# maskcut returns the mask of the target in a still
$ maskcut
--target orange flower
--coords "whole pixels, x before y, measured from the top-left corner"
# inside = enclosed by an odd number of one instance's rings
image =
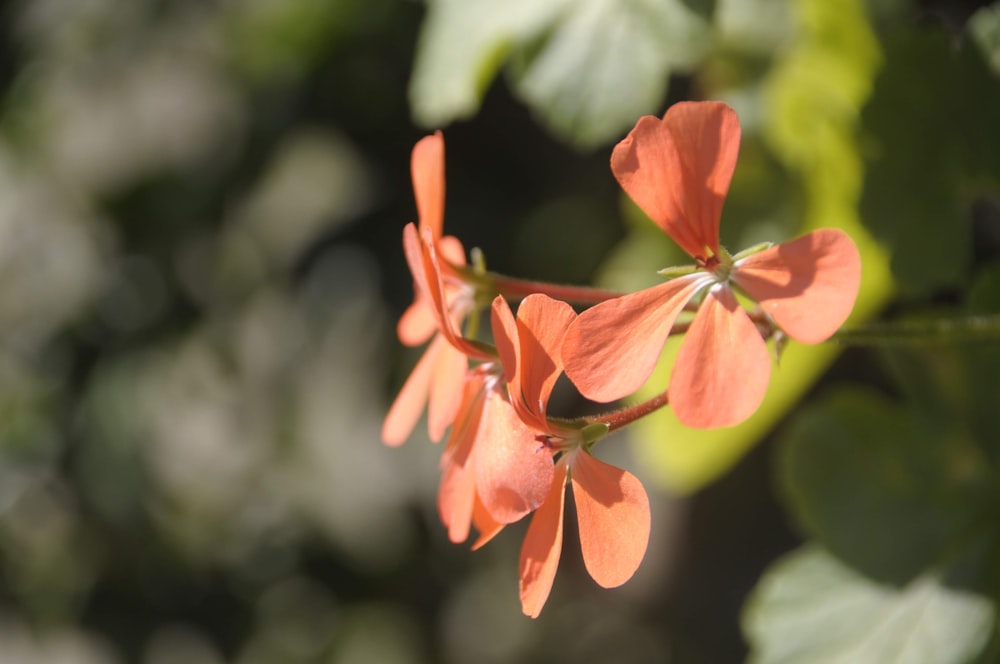
[[[558,565],[562,546],[563,518],[567,479],[572,484],[585,566],[594,580],[603,587],[616,587],[631,578],[644,556],[650,531],[650,515],[648,498],[639,480],[628,472],[597,460],[588,452],[587,430],[548,420],[546,410],[552,388],[563,370],[559,350],[566,332],[577,315],[569,305],[540,294],[527,296],[519,307],[516,320],[503,297],[494,299],[492,310],[492,326],[499,354],[508,378],[508,391],[515,410],[521,418],[535,433],[535,438],[559,454],[545,500],[534,514],[522,546],[520,566],[520,593],[523,613],[533,618],[539,615],[549,595]]]
[[[599,304],[581,314],[568,330],[562,351],[567,374],[583,395],[607,403],[635,392],[651,374],[678,315],[695,296],[705,293],[678,355],[669,386],[669,399],[679,419],[689,426],[705,428],[735,425],[753,413],[764,397],[770,377],[770,359],[764,339],[735,297],[734,286],[759,304],[771,321],[791,338],[804,343],[816,343],[831,337],[852,310],[860,284],[860,256],[851,238],[838,229],[823,229],[750,255],[733,257],[720,246],[718,229],[723,204],[735,168],[741,129],[734,110],[717,102],[685,102],[671,107],[661,120],[651,116],[642,117],[630,134],[613,149],[611,169],[625,191],[697,264],[692,273],[651,288]]]
[[[473,369],[466,384],[462,403],[442,458],[442,480],[438,495],[439,512],[453,542],[465,541],[472,524],[481,534],[472,549],[479,548],[506,524],[515,522],[536,509],[546,497],[553,473],[552,451],[538,441],[534,431],[521,422],[507,398],[503,385],[501,369],[497,363],[485,363]]]
[[[419,233],[412,223],[404,229],[404,250],[415,284],[415,300],[399,320],[396,333],[403,344],[413,346],[432,340],[387,413],[381,432],[383,443],[399,446],[408,438],[426,405],[428,412],[428,432],[433,441],[439,441],[457,413],[468,366],[468,347],[456,330],[474,306],[475,287],[463,281],[455,266],[464,266],[464,249],[459,240],[450,236],[442,237],[444,198],[444,144],[442,134],[438,132],[419,141],[412,151],[411,169],[420,227]]]

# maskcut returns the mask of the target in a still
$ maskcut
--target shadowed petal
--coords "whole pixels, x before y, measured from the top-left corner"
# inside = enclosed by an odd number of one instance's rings
[[[436,331],[440,329],[439,315],[435,310],[435,303],[428,293],[429,284],[418,232],[413,224],[408,224],[404,229],[403,243],[406,260],[414,278],[415,300],[401,317],[397,325],[397,336],[404,345],[413,346],[422,344]],[[444,236],[438,243],[441,253],[451,265],[464,266],[464,249],[458,239],[452,236]],[[442,303],[447,305],[448,297],[442,286]]]
[[[519,388],[520,382],[518,357],[519,353],[519,344],[517,326],[514,315],[505,299],[502,295],[498,295],[493,301],[491,309],[491,326],[495,344],[509,389],[511,399],[515,402],[519,401],[523,402],[522,395]]]
[[[435,302],[431,299],[428,290],[427,271],[424,264],[424,258],[420,233],[412,222],[405,225],[403,231],[403,240],[404,256],[411,274],[414,280],[414,287],[417,293],[417,298],[426,297],[426,304],[430,312],[437,318],[438,314],[435,308]]]
[[[559,463],[556,468],[548,494],[544,502],[534,515],[526,533],[521,550],[519,567],[520,583],[520,595],[523,614],[535,619],[540,613],[550,593],[558,566],[562,547],[565,494],[566,468],[565,463]]]
[[[437,503],[440,517],[448,530],[450,540],[456,543],[465,541],[468,537],[470,525],[474,518],[474,506],[476,497],[473,447],[478,436],[486,395],[486,375],[474,370],[469,375],[462,392],[461,404],[441,459],[442,479],[439,487]]]
[[[499,296],[493,301],[491,317],[494,338],[508,381],[509,392],[516,408],[525,422],[543,432],[548,430],[545,414],[551,390],[562,371],[561,344],[567,328],[576,315],[570,305],[541,294],[531,294],[519,304],[516,321],[504,297]]]
[[[682,345],[672,373],[669,389],[670,402],[679,420],[686,425],[697,428],[713,428],[735,425],[747,418],[758,408],[766,392],[770,374],[770,357],[765,343],[759,332],[727,286],[717,286],[708,292]]]
[[[712,279],[706,275],[696,274],[675,279],[653,287],[604,302],[584,311],[568,328],[563,343],[562,357],[567,375],[583,395],[595,401],[608,402],[634,393],[651,374],[677,316],[691,297]]]
[[[718,227],[723,205],[735,167],[740,139],[740,129],[737,116],[731,108],[719,102],[682,102],[671,107],[661,120],[651,116],[642,117],[631,132],[614,149],[611,159],[612,171],[624,190],[682,249],[695,258],[704,258],[718,253],[719,243]]]
[[[446,343],[442,346],[435,363],[431,382],[428,406],[428,432],[432,441],[437,442],[441,440],[445,430],[454,420],[459,407],[468,370],[468,360],[463,353]]]
[[[592,577],[602,587],[609,588],[619,586],[631,578],[641,562],[647,548],[650,529],[650,512],[647,494],[637,478],[624,470],[600,461],[584,451],[578,451],[571,463],[571,478],[579,525],[579,533],[585,566]]]
[[[382,441],[387,445],[398,446],[406,441],[427,404],[431,380],[437,360],[442,348],[448,348],[447,341],[438,335],[426,349],[417,364],[411,372],[386,415],[381,432]]]
[[[788,336],[803,343],[818,343],[830,337],[844,322],[852,310],[860,286],[861,264],[859,252],[850,236],[838,229],[822,229],[750,256],[740,262],[733,272],[733,280],[758,302]]]
[[[543,419],[546,412],[549,396],[563,368],[561,356],[561,348],[567,329],[576,317],[576,313],[570,305],[542,294],[533,294],[525,298],[518,307],[517,324],[519,339],[519,369],[521,389],[528,406]]]
[[[445,194],[445,176],[444,143],[442,132],[438,131],[416,142],[411,154],[411,173],[420,226],[430,228],[436,241],[442,235]]]
[[[475,551],[491,539],[504,527],[489,515],[477,493],[475,468],[476,458],[476,443],[480,435],[480,426],[491,388],[497,378],[482,364],[478,369],[471,371],[464,387],[462,402],[441,460],[442,479],[438,494],[438,507],[441,518],[448,530],[450,540],[457,543],[467,540],[471,524],[475,526],[480,535],[471,548]]]
[[[404,312],[397,324],[397,335],[401,343],[408,346],[417,346],[426,342],[438,329],[436,316],[424,299],[417,295],[416,299]]]
[[[461,336],[452,315],[442,279],[441,265],[430,231],[418,231],[412,223],[404,226],[404,251],[418,291],[424,295],[428,306],[434,314],[441,334],[450,342],[452,346],[471,358],[486,361],[494,359],[492,355],[484,349],[482,344],[477,345]]]
[[[494,520],[487,510],[477,495],[472,514],[473,523],[480,535],[473,544],[471,550],[476,551],[490,541],[503,529],[504,525]]]
[[[548,490],[553,471],[552,451],[536,439],[536,432],[521,421],[514,409],[497,390],[489,392],[475,452],[475,465],[477,476],[477,489],[485,507],[496,521],[504,524],[516,521],[535,509],[542,503]]]
[[[457,237],[448,235],[439,239],[437,246],[440,255],[448,262],[454,265],[461,266],[465,266],[465,254],[464,247],[461,242]]]
[[[452,461],[445,464],[438,492],[437,501],[439,515],[448,532],[449,540],[454,543],[464,542],[468,537],[473,517],[474,504],[476,499],[475,488],[475,474],[473,468]]]

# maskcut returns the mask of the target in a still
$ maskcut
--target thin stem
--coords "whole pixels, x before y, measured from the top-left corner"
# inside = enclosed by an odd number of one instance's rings
[[[592,421],[601,422],[608,425],[608,433],[622,428],[668,404],[669,400],[667,390],[648,400],[635,405],[614,411],[592,418]]]
[[[880,323],[838,331],[830,340],[847,345],[869,346],[892,345],[929,345],[946,344],[976,341],[1000,341],[1000,314],[991,314],[958,318]]]
[[[488,275],[499,292],[509,299],[521,299],[533,293],[543,293],[553,298],[580,304],[594,304],[619,297],[623,293],[609,290],[583,286],[556,284],[515,278],[491,272]]]

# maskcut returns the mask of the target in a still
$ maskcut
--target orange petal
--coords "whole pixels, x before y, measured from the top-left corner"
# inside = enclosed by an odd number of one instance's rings
[[[478,496],[476,496],[472,515],[473,523],[480,534],[470,549],[474,551],[479,549],[491,540],[503,529],[504,525],[494,520],[482,503]]]
[[[802,343],[818,343],[830,337],[843,323],[851,312],[859,290],[861,274],[860,255],[852,239],[840,229],[820,229],[789,242],[775,246],[741,260],[733,273],[733,280],[760,304],[786,334]]]
[[[653,287],[604,302],[584,311],[568,328],[563,343],[562,357],[567,375],[583,395],[594,401],[609,402],[635,392],[651,374],[677,316],[691,297],[711,279],[706,275],[696,274],[675,279]]]
[[[418,231],[414,224],[410,223],[404,227],[403,240],[405,258],[412,275],[418,296],[426,305],[434,317],[438,328],[446,337],[457,336],[448,308],[448,304],[442,280],[431,233]]]
[[[464,466],[453,461],[445,465],[438,491],[437,502],[440,518],[447,529],[450,541],[454,543],[464,542],[468,537],[473,517],[475,498],[475,473],[473,468]]]
[[[424,230],[421,234],[421,259],[424,271],[424,280],[429,298],[433,305],[433,309],[436,313],[441,332],[455,348],[471,358],[483,361],[489,361],[496,358],[460,335],[450,307],[451,302],[446,294],[442,278],[442,265],[434,245],[430,232]]]
[[[447,347],[447,342],[438,335],[426,349],[417,364],[411,372],[386,415],[381,432],[382,441],[387,445],[399,446],[407,440],[427,403],[431,380],[440,349]]]
[[[453,236],[444,236],[438,241],[437,246],[440,255],[450,264],[461,266],[465,266],[465,254],[464,247],[459,239]]]
[[[642,117],[631,132],[614,149],[611,159],[612,171],[624,190],[680,247],[696,259],[719,253],[718,229],[721,212],[735,166],[740,142],[740,129],[737,116],[731,108],[719,102],[682,102],[671,107],[661,120],[651,116]]]
[[[463,353],[446,343],[439,352],[434,367],[431,379],[428,409],[428,430],[431,441],[440,442],[445,430],[453,423],[460,404],[468,370],[468,359]]]
[[[397,335],[401,343],[408,346],[418,346],[424,343],[438,330],[437,319],[432,310],[425,300],[418,295],[414,302],[404,311],[397,324]]]
[[[477,476],[477,490],[486,508],[494,519],[501,523],[513,523],[538,507],[545,498],[553,473],[552,451],[536,439],[537,432],[524,424],[511,406],[497,390],[489,392],[475,451],[475,465]]]
[[[673,370],[669,387],[670,402],[679,420],[690,427],[711,428],[735,425],[747,418],[758,408],[766,392],[770,374],[770,357],[765,343],[756,327],[740,306],[728,286],[717,286],[708,292],[682,345]]]
[[[404,345],[414,346],[422,344],[436,331],[440,329],[440,315],[435,309],[435,303],[428,293],[427,271],[418,231],[412,223],[404,226],[403,243],[405,257],[414,279],[415,293],[415,300],[404,313],[397,325],[397,336]],[[464,249],[460,241],[452,236],[445,236],[437,243],[441,253],[451,265],[464,266]],[[448,303],[448,293],[442,287],[442,303]]]
[[[519,341],[519,369],[521,390],[528,407],[544,421],[549,396],[563,368],[561,348],[567,329],[576,317],[576,313],[570,305],[542,294],[533,294],[522,300],[517,313],[517,326]]]
[[[439,330],[454,348],[471,358],[483,361],[495,360],[495,356],[486,350],[484,344],[475,344],[461,336],[449,306],[455,302],[446,294],[441,271],[442,267],[430,232],[426,230],[419,233],[411,222],[404,227],[404,250],[408,264],[413,275],[418,292],[425,296],[428,306],[434,314],[437,321]],[[454,289],[450,295],[455,298]],[[464,317],[465,311],[458,312]]]
[[[609,588],[618,586],[630,579],[643,559],[648,543],[651,522],[648,497],[640,481],[633,475],[621,469],[598,460],[586,452],[578,451],[572,461],[571,478],[579,525],[579,533],[585,566],[592,577],[602,587]]]
[[[414,281],[414,285],[418,297],[429,296],[427,292],[428,287],[421,243],[420,233],[412,222],[405,225],[403,231],[403,242],[404,256]],[[433,301],[428,303],[433,313]]]
[[[504,370],[513,404],[524,422],[542,432],[549,430],[546,415],[547,402],[556,381],[562,372],[561,343],[567,327],[577,315],[569,305],[542,294],[531,294],[519,306],[516,322],[505,299],[499,295],[493,302],[491,320],[494,337]]]
[[[452,427],[441,462],[442,466],[452,461],[464,466],[468,464],[473,447],[478,434],[487,399],[489,387],[496,378],[484,369],[484,364],[480,366],[468,372],[465,382],[461,389],[461,402]]]
[[[442,236],[445,195],[445,176],[444,143],[442,132],[438,131],[433,134],[425,137],[416,143],[411,154],[411,173],[419,220],[421,228],[427,227],[431,229],[435,241]]]
[[[557,570],[562,548],[563,532],[563,517],[565,498],[566,464],[561,462],[556,468],[550,488],[544,502],[534,515],[526,533],[521,550],[519,567],[520,583],[520,595],[523,613],[535,619],[540,613],[550,593]]]
[[[519,342],[516,321],[508,303],[502,295],[498,295],[493,301],[491,309],[491,327],[496,347],[508,386],[511,399],[517,410],[518,402],[523,403],[523,396],[520,389],[519,363],[518,359],[519,351]]]
[[[487,393],[487,383],[492,377],[478,369],[470,372],[462,393],[462,401],[441,460],[442,478],[438,493],[438,506],[439,514],[452,542],[464,542],[468,537],[470,525],[476,518],[475,505],[477,501],[474,465],[474,446],[478,435]]]

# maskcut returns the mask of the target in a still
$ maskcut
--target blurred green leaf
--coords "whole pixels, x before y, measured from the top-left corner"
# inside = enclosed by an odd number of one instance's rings
[[[573,3],[535,53],[520,52],[514,79],[515,92],[537,111],[554,131],[581,146],[595,146],[615,138],[629,128],[643,114],[661,114],[670,71],[674,66],[691,64],[704,54],[710,42],[706,22],[677,0],[639,0],[623,4],[614,0],[584,0]]]
[[[785,436],[779,460],[780,476],[790,507],[797,519],[835,555],[868,576],[892,584],[904,584],[933,564],[978,524],[976,486],[988,482],[980,453],[962,430],[943,423],[933,427],[876,393],[857,389],[836,394],[821,404],[800,412]]]
[[[514,47],[547,29],[568,4],[568,0],[429,0],[427,13],[420,35],[409,91],[410,103],[415,121],[427,127],[440,127],[453,120],[472,116],[477,112],[485,91]]]
[[[323,0],[258,0],[254,2],[235,3],[226,15],[231,47],[237,64],[250,75],[260,80],[297,77],[354,32],[359,32],[380,20],[392,7],[386,0],[338,0],[334,3]]]
[[[789,2],[770,0],[717,0],[714,17],[717,31],[720,39],[728,48],[732,48],[744,53],[771,53],[794,34],[793,10]]]
[[[1000,4],[995,4],[980,8],[969,20],[968,29],[973,39],[982,51],[994,74],[1000,75]]]
[[[619,2],[612,0],[432,0],[421,36],[409,96],[416,121],[428,127],[439,126],[475,113],[490,82],[508,59],[513,59],[513,86],[516,93],[538,112],[552,130],[580,146],[594,146],[610,140],[627,130],[641,114],[660,113],[671,67],[693,63],[708,49],[708,26],[703,17],[680,0]]]
[[[926,427],[958,432],[969,437],[996,461],[1000,461],[1000,420],[996,417],[998,377],[1000,373],[1000,343],[983,341],[955,344],[939,341],[924,347],[903,346],[882,348],[882,355],[900,390],[911,404],[911,411]],[[945,313],[950,316],[993,314],[1000,313],[1000,262],[981,271],[970,289],[965,307]]]
[[[996,148],[996,118],[1000,116],[1000,83],[987,69],[979,53],[967,43],[958,48],[940,30],[900,31],[887,40],[886,64],[877,81],[873,97],[863,113],[863,124],[869,135],[869,167],[862,202],[862,215],[867,226],[892,249],[892,268],[904,292],[916,296],[961,284],[972,259],[970,204],[973,196],[987,187],[996,187],[1000,181],[1000,160]]]
[[[841,662],[855,664],[912,663],[933,662],[937,664],[969,662],[984,649],[992,631],[995,611],[990,601],[954,582],[948,574],[938,570],[927,572],[900,588],[878,584],[858,574],[821,549],[806,547],[789,555],[770,569],[759,584],[744,611],[743,628],[751,644],[751,661],[760,664],[784,664],[826,662]]]

